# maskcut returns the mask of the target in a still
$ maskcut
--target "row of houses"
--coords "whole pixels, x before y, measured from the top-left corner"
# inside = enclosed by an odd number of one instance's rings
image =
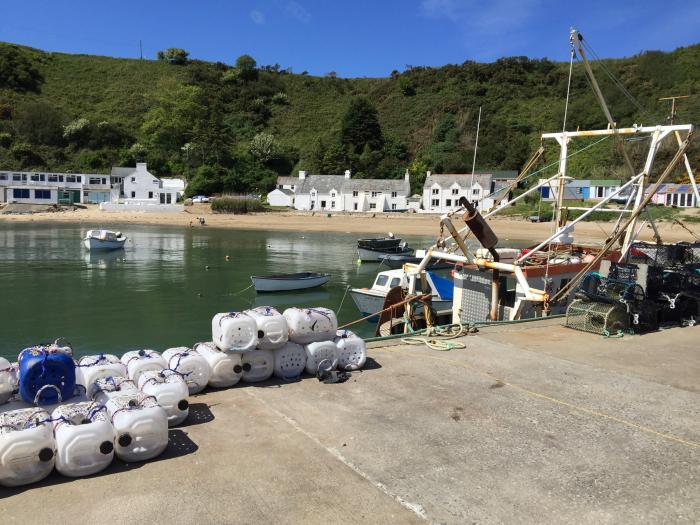
[[[411,196],[410,175],[407,171],[402,179],[353,179],[349,169],[342,175],[309,174],[300,170],[298,177],[277,177],[277,187],[268,194],[268,203],[272,206],[292,207],[299,210],[370,212],[404,211],[409,210],[437,213],[445,213],[456,208],[461,197],[466,197],[482,209],[490,209],[497,199],[507,199],[510,182],[518,175],[516,171],[501,171],[490,173],[468,174],[434,174],[427,172],[422,195]]]
[[[148,171],[146,163],[137,163],[135,167],[113,167],[110,174],[0,171],[0,202],[11,203],[50,204],[100,203],[107,202],[113,203],[120,202],[130,204],[173,204],[182,198],[186,183],[180,179],[162,179],[155,176]]]
[[[564,190],[564,200],[584,200],[599,201],[609,196],[619,189],[622,183],[620,180],[611,179],[601,180],[572,180],[567,183]],[[694,207],[698,204],[691,184],[677,184],[669,183],[661,185],[650,201],[656,204],[665,206],[686,207]],[[539,190],[543,200],[552,201],[557,199],[558,191],[557,183],[553,182],[544,186]],[[651,190],[651,184],[646,189],[647,195]]]

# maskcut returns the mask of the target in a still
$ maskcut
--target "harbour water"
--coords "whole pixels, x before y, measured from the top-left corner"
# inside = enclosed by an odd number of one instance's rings
[[[120,354],[131,349],[149,348],[160,350],[175,346],[188,346],[211,338],[211,317],[216,312],[237,310],[269,304],[282,310],[291,306],[325,306],[336,310],[343,303],[338,315],[340,324],[359,318],[359,314],[346,290],[350,286],[369,287],[380,268],[374,262],[357,265],[355,251],[358,234],[239,231],[200,227],[184,229],[179,227],[124,225],[122,229],[129,238],[125,250],[103,253],[86,251],[81,241],[90,226],[44,223],[0,224],[0,355],[14,360],[22,348],[62,336],[72,343],[77,355],[99,352]],[[331,273],[331,281],[322,287],[307,291],[281,294],[257,294],[250,286],[250,274],[314,271]],[[425,247],[435,241],[431,238],[402,236],[414,247]],[[373,335],[374,325],[364,323],[353,328],[364,336]]]

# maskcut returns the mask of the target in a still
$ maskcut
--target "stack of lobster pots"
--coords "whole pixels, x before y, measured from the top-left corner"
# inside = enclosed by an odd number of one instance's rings
[[[54,468],[62,475],[70,477],[90,476],[107,468],[115,456],[125,462],[145,461],[159,456],[168,446],[168,428],[183,423],[189,415],[189,397],[209,387],[224,388],[243,382],[261,382],[273,376],[286,381],[297,380],[303,373],[316,374],[320,371],[361,369],[366,359],[366,343],[352,332],[338,329],[335,312],[325,308],[289,308],[281,314],[272,307],[260,307],[251,310],[216,314],[212,320],[212,341],[168,349],[161,353],[148,349],[128,351],[121,358],[111,354],[84,355],[75,361],[71,346],[59,342],[22,349],[15,364],[0,357],[0,486],[16,486],[36,482],[48,476]]]

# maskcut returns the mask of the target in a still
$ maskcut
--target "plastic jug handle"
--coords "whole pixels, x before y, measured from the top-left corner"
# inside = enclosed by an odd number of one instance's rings
[[[56,385],[48,384],[39,388],[34,398],[34,404],[39,406],[39,401],[42,394],[44,390],[51,388],[55,390],[57,394],[58,402],[61,403],[62,401],[62,397],[60,389]]]

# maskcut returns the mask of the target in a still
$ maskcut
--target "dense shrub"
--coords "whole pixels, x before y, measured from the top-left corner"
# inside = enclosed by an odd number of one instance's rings
[[[259,199],[246,197],[224,196],[213,200],[211,206],[212,211],[216,213],[222,213],[243,214],[251,212],[259,212],[264,210],[264,207]]]

